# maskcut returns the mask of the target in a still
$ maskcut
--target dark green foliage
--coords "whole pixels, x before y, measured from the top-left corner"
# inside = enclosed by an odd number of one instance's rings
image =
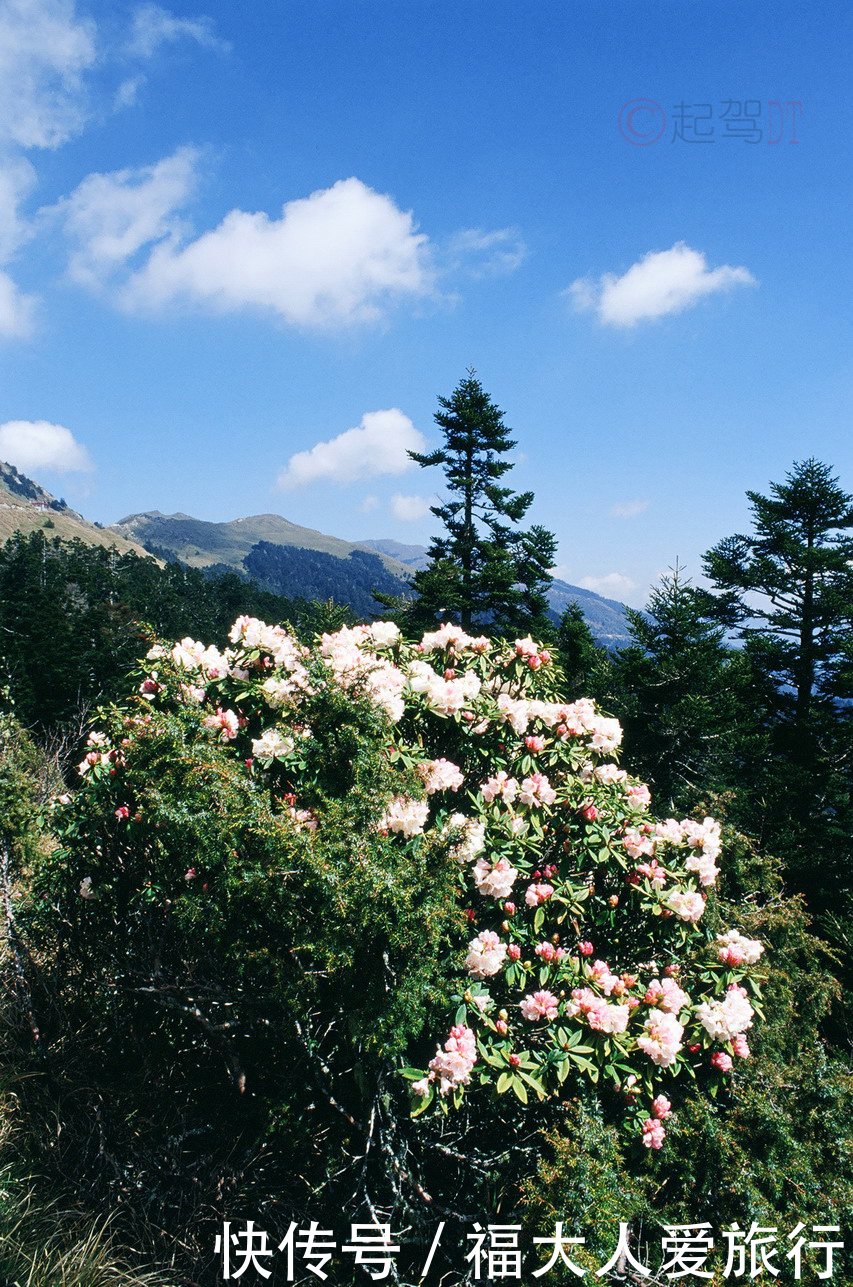
[[[500,482],[513,466],[506,457],[516,445],[503,421],[503,415],[484,390],[472,371],[448,399],[441,396],[435,420],[444,435],[444,445],[428,454],[408,453],[423,467],[442,466],[449,500],[432,508],[432,513],[443,522],[444,534],[433,539],[428,552],[432,563],[413,578],[418,601],[413,614],[425,625],[439,618],[460,622],[465,629],[486,628],[508,634],[547,636],[550,632],[545,591],[550,583],[556,548],[554,536],[539,525],[525,531],[518,529],[533,500],[533,493],[515,493]]]
[[[608,668],[595,676],[624,726],[627,755],[639,774],[652,783],[659,809],[691,809],[708,789],[727,785],[735,731],[748,709],[743,690],[744,668],[742,656],[725,646],[723,629],[707,619],[705,600],[683,576],[678,566],[652,590],[645,612],[626,612],[635,645],[614,655]]]
[[[373,709],[326,689],[310,708],[312,804],[324,813],[321,832],[298,831],[266,775],[248,773],[241,759],[202,730],[197,710],[154,713],[139,699],[134,713],[108,712],[100,726],[129,739],[120,771],[99,770],[53,821],[61,844],[37,854],[18,917],[30,946],[27,983],[43,1037],[37,1066],[19,1013],[11,1038],[11,1059],[21,1070],[16,1111],[29,1122],[51,1115],[60,1126],[55,1147],[50,1134],[30,1140],[34,1163],[56,1181],[73,1182],[87,1203],[127,1212],[127,1236],[137,1240],[153,1229],[170,1232],[157,1251],[176,1255],[194,1281],[209,1259],[217,1220],[247,1216],[286,1231],[290,1218],[340,1222],[346,1202],[358,1213],[366,1185],[391,1199],[397,1181],[379,1138],[380,1119],[404,1131],[408,1112],[404,1084],[392,1071],[404,1046],[438,1024],[446,1003],[448,959],[463,934],[446,842],[423,843],[413,857],[368,825],[401,777],[384,754],[388,728]],[[376,1113],[377,1147],[368,1161],[364,1140]]]
[[[572,603],[565,609],[559,623],[556,638],[556,652],[565,677],[565,691],[573,695],[587,694],[592,677],[606,662],[606,654],[596,644],[580,604]]]
[[[812,458],[794,465],[784,484],[771,484],[771,497],[748,491],[755,531],[751,536],[735,535],[720,542],[706,555],[705,570],[719,593],[709,606],[726,625],[739,628],[745,636],[758,635],[766,642],[765,663],[792,692],[794,720],[801,730],[806,730],[815,698],[828,695],[827,668],[853,621],[853,537],[844,534],[853,527],[853,497],[842,490],[830,467]]]

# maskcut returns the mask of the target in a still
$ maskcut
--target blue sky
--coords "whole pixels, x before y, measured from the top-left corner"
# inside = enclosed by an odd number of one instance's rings
[[[704,549],[748,523],[745,489],[761,490],[808,454],[830,461],[853,491],[849,92],[853,15],[848,4],[750,6],[742,10],[690,0],[467,0],[256,0],[212,6],[0,0],[0,453],[101,523],[153,507],[219,521],[266,510],[353,540],[381,536],[426,543],[441,477],[408,465],[407,447],[437,443],[433,411],[473,365],[519,439],[512,484],[537,496],[529,517],[557,533],[561,575],[637,605],[676,557],[696,576]]]

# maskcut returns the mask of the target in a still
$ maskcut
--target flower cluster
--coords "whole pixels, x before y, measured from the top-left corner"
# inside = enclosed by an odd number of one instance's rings
[[[714,818],[654,820],[649,789],[616,763],[622,728],[586,698],[565,701],[551,655],[531,638],[496,643],[447,623],[408,644],[393,623],[379,622],[324,634],[315,650],[306,649],[283,628],[245,617],[236,622],[224,653],[190,639],[153,649],[140,692],[147,707],[171,700],[196,713],[200,730],[246,761],[247,771],[264,779],[295,827],[308,835],[324,826],[323,802],[312,798],[301,750],[319,735],[311,726],[309,704],[324,687],[354,702],[367,702],[386,723],[388,763],[401,771],[399,785],[374,820],[376,842],[406,847],[440,844],[458,876],[459,899],[471,927],[458,955],[459,988],[455,1024],[426,1069],[411,1071],[417,1111],[456,1102],[475,1089],[543,1098],[587,1077],[609,1088],[623,1109],[626,1126],[647,1149],[660,1149],[672,1106],[664,1091],[684,1065],[706,1085],[750,1055],[746,1038],[760,993],[756,967],[764,947],[734,927],[718,933],[712,909],[722,850],[720,826]],[[80,775],[115,771],[122,750],[93,733]]]

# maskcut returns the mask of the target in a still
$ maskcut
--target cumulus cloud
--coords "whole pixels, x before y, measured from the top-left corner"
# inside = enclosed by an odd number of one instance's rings
[[[27,474],[44,470],[62,473],[90,471],[94,467],[85,449],[64,426],[42,421],[18,421],[7,421],[0,426],[0,458]]]
[[[10,339],[19,338],[27,338],[33,333],[37,303],[37,297],[23,293],[7,272],[0,270],[0,336]]]
[[[204,47],[225,50],[231,47],[215,35],[212,21],[207,15],[192,19],[179,18],[157,4],[146,4],[138,7],[133,16],[131,34],[125,50],[130,55],[148,59],[163,45],[183,39],[189,39]]]
[[[216,228],[181,246],[173,237],[155,247],[146,265],[130,278],[122,297],[127,308],[156,311],[181,301],[222,313],[259,308],[295,325],[320,328],[378,321],[392,301],[431,294],[434,284],[425,235],[418,233],[411,213],[400,210],[389,196],[376,192],[354,177],[285,204],[280,218],[233,209]]]
[[[86,118],[83,75],[94,64],[96,55],[93,23],[75,15],[73,0],[5,0],[0,10],[0,140],[23,147],[53,148],[79,133]]]
[[[406,495],[397,493],[391,497],[391,510],[394,517],[401,521],[415,521],[420,519],[430,512],[431,505],[429,499],[420,495]]]
[[[627,576],[618,572],[612,572],[600,577],[594,577],[588,576],[580,579],[578,584],[582,587],[607,596],[628,595],[637,588],[636,583]]]
[[[408,451],[424,452],[426,444],[424,438],[405,414],[397,408],[364,413],[359,426],[347,430],[327,442],[318,442],[313,448],[294,454],[278,478],[278,486],[284,490],[294,490],[320,480],[347,483],[383,475],[400,475],[413,466]]]
[[[609,513],[611,517],[625,519],[631,518],[645,512],[649,507],[650,501],[642,499],[637,499],[627,502],[614,504],[610,508]]]
[[[78,247],[69,260],[69,274],[74,280],[89,286],[103,284],[115,269],[123,267],[142,247],[168,236],[178,236],[181,224],[176,211],[187,202],[197,183],[197,166],[200,154],[197,149],[185,147],[151,166],[89,175],[69,196],[41,214],[61,220],[68,239]]]
[[[722,266],[709,270],[705,255],[680,242],[667,251],[648,253],[620,277],[607,273],[596,280],[592,278],[577,279],[567,291],[577,311],[594,311],[603,324],[618,327],[631,327],[639,322],[681,312],[708,295],[743,285],[756,284],[754,276],[744,267]]]
[[[516,228],[507,228],[488,231],[477,228],[461,230],[451,237],[448,248],[448,256],[452,268],[467,271],[469,275],[476,277],[498,276],[508,274],[516,270],[527,257],[528,249]]]

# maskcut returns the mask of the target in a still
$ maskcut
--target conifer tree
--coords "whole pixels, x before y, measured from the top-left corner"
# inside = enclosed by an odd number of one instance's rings
[[[705,572],[720,593],[711,604],[723,624],[739,627],[743,639],[760,638],[767,662],[781,685],[793,690],[793,721],[802,730],[809,722],[816,698],[826,696],[829,677],[853,618],[853,537],[847,534],[853,527],[853,497],[843,491],[829,466],[812,458],[796,463],[783,484],[771,483],[770,497],[748,491],[754,522],[754,535],[734,535],[720,542],[705,557]]]
[[[708,620],[704,598],[683,575],[684,569],[677,564],[652,590],[644,613],[628,609],[626,616],[634,645],[616,654],[607,677],[611,692],[603,696],[624,723],[628,752],[652,782],[660,807],[693,808],[695,792],[723,785],[739,713],[736,694],[743,656],[726,648],[723,627]]]
[[[516,445],[500,411],[483,388],[471,370],[449,398],[439,397],[440,409],[434,417],[444,436],[444,445],[429,453],[409,453],[423,467],[442,466],[448,499],[431,510],[444,526],[443,534],[434,538],[429,548],[430,565],[415,575],[414,588],[418,597],[416,613],[420,622],[433,621],[438,617],[457,621],[465,628],[490,628],[496,632],[541,634],[549,632],[546,594],[557,549],[554,536],[538,524],[525,531],[519,528],[533,500],[533,492],[516,493],[500,482],[513,466],[507,456]]]

